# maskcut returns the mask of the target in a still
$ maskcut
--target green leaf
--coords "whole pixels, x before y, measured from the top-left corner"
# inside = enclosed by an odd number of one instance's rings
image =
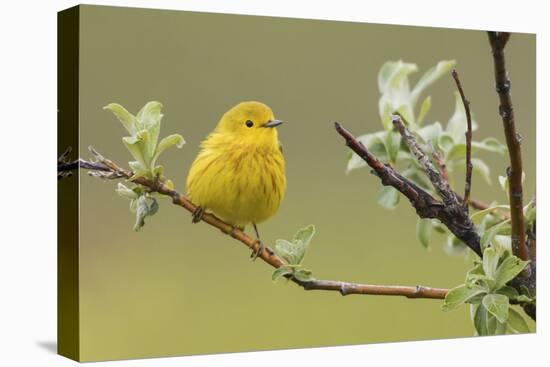
[[[301,281],[306,282],[315,280],[315,279],[312,275],[312,271],[307,269],[302,269],[300,268],[295,270],[294,274],[293,274],[295,278]]]
[[[397,61],[389,61],[383,64],[378,74],[378,84],[380,93],[385,93],[391,89],[397,89],[401,88],[410,73],[416,72],[418,69],[417,65],[412,63],[406,63],[401,60]]]
[[[515,310],[514,308],[510,307],[509,310],[509,315],[507,325],[511,332],[516,333],[526,333],[530,332],[529,328],[526,321],[525,320],[520,313]]]
[[[484,304],[480,304],[477,308],[474,317],[474,326],[476,331],[478,335],[483,336],[491,335],[491,334],[488,329],[488,313],[486,309],[483,305]]]
[[[449,291],[446,296],[442,306],[442,311],[449,311],[453,310],[472,299],[474,297],[487,291],[484,288],[476,286],[469,287],[465,285],[461,285],[454,288]]]
[[[509,299],[511,300],[515,300],[520,296],[517,290],[516,289],[509,286],[504,286],[496,291],[497,294],[500,294],[505,296]]]
[[[136,222],[134,226],[134,231],[139,231],[145,224],[145,218],[148,216],[153,216],[158,210],[158,204],[157,200],[151,197],[145,195],[141,195],[137,200],[136,215]]]
[[[136,160],[141,163],[144,167],[148,167],[151,157],[148,153],[148,145],[150,140],[150,136],[148,130],[140,130],[135,136],[129,137],[124,137],[123,141],[125,145],[134,158]]]
[[[495,279],[496,283],[495,288],[498,289],[505,285],[511,280],[517,276],[527,265],[529,261],[524,261],[515,256],[509,256],[501,262],[496,271],[495,275]]]
[[[161,120],[163,116],[161,112],[162,104],[158,102],[154,101],[150,101],[139,111],[136,117],[140,126],[140,129],[144,129],[147,130],[150,137],[150,139],[147,143],[147,152],[151,158],[154,154],[156,145],[157,145],[160,129]]]
[[[429,125],[427,125],[417,130],[417,134],[422,138],[424,142],[427,142],[434,139],[438,138],[442,133],[442,128],[440,122],[436,122]]]
[[[489,245],[494,238],[505,226],[509,226],[510,225],[510,221],[509,219],[501,222],[485,230],[481,236],[480,241],[480,243],[482,250],[485,250]]]
[[[454,145],[454,142],[452,138],[448,133],[442,132],[438,139],[438,144],[439,149],[445,152],[447,152],[451,150]]]
[[[139,198],[135,191],[127,187],[123,184],[122,183],[118,183],[117,187],[115,190],[120,196],[131,200]]]
[[[415,64],[405,63],[400,60],[396,62],[391,61],[384,64],[381,69],[378,75],[378,81],[379,89],[382,95],[379,100],[379,113],[385,129],[388,129],[392,126],[389,123],[389,114],[398,111],[403,114],[405,119],[411,123],[414,123],[414,117],[410,93],[410,87],[408,77],[409,74],[417,71],[417,67]]]
[[[275,254],[284,260],[286,264],[290,264],[292,265],[297,264],[298,255],[299,255],[295,245],[290,242],[283,239],[279,239],[275,241],[274,249]]]
[[[390,186],[383,186],[380,190],[377,196],[377,200],[378,204],[388,209],[395,209],[399,202],[400,198],[400,194],[397,190]]]
[[[497,267],[499,260],[499,255],[495,249],[491,247],[489,247],[484,250],[483,255],[483,268],[485,275],[493,279],[494,279]]]
[[[508,320],[509,312],[509,302],[508,298],[504,295],[500,294],[488,294],[483,298],[482,303],[489,313],[493,315],[500,323],[504,323]]]
[[[401,138],[400,134],[396,131],[388,131],[384,141],[386,149],[390,163],[395,163],[397,159],[398,153],[400,148]]]
[[[426,219],[418,218],[417,223],[416,231],[418,240],[422,245],[424,248],[428,248],[433,226],[431,219]]]
[[[369,151],[379,159],[383,161],[387,161],[388,154],[383,140],[385,135],[385,131],[381,131],[376,133],[363,135],[358,137],[357,140],[363,144]],[[366,167],[367,165],[365,161],[359,156],[355,153],[353,151],[349,159],[346,172],[348,173],[353,170],[359,168]]]
[[[509,205],[492,205],[490,207],[476,212],[471,215],[470,218],[473,221],[481,217],[496,210],[497,209],[509,209]]]
[[[449,151],[446,158],[447,160],[460,159],[464,159],[466,155],[466,145],[461,143],[452,146],[452,147]]]
[[[431,108],[431,96],[427,96],[422,103],[420,109],[416,122],[418,126],[421,126],[426,116]]]
[[[480,142],[477,142],[473,141],[472,144],[472,148],[474,148],[487,151],[501,154],[505,154],[507,152],[507,148],[506,145],[502,144],[498,139],[491,137],[489,137]]]
[[[473,172],[478,173],[485,180],[487,184],[491,185],[492,181],[490,175],[490,169],[486,163],[480,159],[478,158],[472,158]]]
[[[116,103],[112,103],[102,108],[111,111],[115,115],[125,128],[128,132],[132,136],[136,134],[138,130],[136,117],[129,113],[124,107]]]
[[[293,268],[288,266],[282,265],[284,266],[282,266],[278,268],[273,271],[272,276],[272,281],[276,281],[282,277],[286,276],[284,275],[292,274],[293,272]]]
[[[301,264],[305,255],[305,253],[310,244],[311,240],[315,233],[315,229],[314,225],[308,225],[308,226],[299,230],[295,235],[293,239],[293,242],[298,249],[297,255],[298,253],[297,261],[295,265]]]
[[[420,95],[425,89],[436,81],[444,75],[446,75],[456,63],[454,60],[444,60],[439,62],[433,67],[428,70],[420,79],[415,86],[411,94],[411,101],[413,105],[415,104]]]
[[[184,139],[181,135],[177,134],[173,134],[164,138],[160,141],[153,157],[151,165],[154,167],[155,164],[160,155],[167,149],[174,145],[178,148],[182,148],[185,143]]]
[[[456,236],[452,234],[449,234],[445,243],[444,251],[448,254],[451,255],[463,255],[468,249],[468,248],[460,239],[456,238]]]

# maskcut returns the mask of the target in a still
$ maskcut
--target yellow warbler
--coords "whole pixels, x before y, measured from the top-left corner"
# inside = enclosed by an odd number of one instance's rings
[[[282,121],[276,120],[272,111],[266,104],[250,101],[238,104],[224,114],[213,132],[202,142],[200,151],[190,169],[187,179],[187,192],[190,199],[199,207],[194,214],[194,222],[199,220],[205,210],[210,211],[233,226],[243,229],[246,224],[253,224],[258,240],[260,240],[256,225],[274,215],[278,209],[286,189],[285,164],[276,128]],[[263,247],[260,241],[260,248],[255,255],[256,257]]]

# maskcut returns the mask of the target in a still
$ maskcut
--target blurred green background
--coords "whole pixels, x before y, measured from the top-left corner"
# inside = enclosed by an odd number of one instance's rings
[[[126,132],[112,114],[101,108],[116,101],[135,114],[150,99],[164,103],[161,136],[180,132],[188,142],[182,150],[169,150],[160,158],[167,174],[184,193],[185,176],[201,142],[228,108],[243,100],[265,101],[285,123],[279,130],[287,162],[288,192],[277,215],[259,227],[263,238],[268,244],[279,238],[291,238],[297,229],[313,222],[318,229],[304,264],[319,278],[378,284],[425,285],[450,288],[462,282],[472,257],[446,255],[442,247],[443,237],[435,237],[430,250],[423,250],[415,238],[416,213],[404,200],[393,212],[377,206],[375,197],[381,183],[365,169],[345,175],[347,149],[332,127],[337,120],[357,135],[379,130],[377,72],[385,61],[402,59],[420,66],[412,82],[439,60],[454,58],[480,129],[473,134],[476,141],[491,135],[504,142],[497,106],[488,41],[485,32],[474,31],[140,9],[81,6],[80,105],[80,157],[89,158],[88,144],[122,165],[131,159],[120,140]],[[440,312],[441,301],[373,296],[341,296],[334,292],[306,292],[292,284],[271,283],[271,268],[260,261],[251,262],[247,248],[205,224],[192,225],[190,214],[162,198],[160,210],[138,234],[132,230],[134,218],[128,209],[128,201],[115,195],[115,182],[103,182],[81,173],[80,260],[81,359],[95,360],[336,345],[472,336],[468,307],[449,313]],[[514,34],[506,49],[517,121],[523,140],[527,199],[535,192],[535,35]],[[428,89],[434,105],[426,120],[446,123],[454,108],[454,83],[449,75]],[[474,176],[473,196],[488,202],[506,199],[495,178],[504,172],[507,160],[495,154],[483,154],[492,169],[493,187]],[[462,176],[456,189],[462,192]]]

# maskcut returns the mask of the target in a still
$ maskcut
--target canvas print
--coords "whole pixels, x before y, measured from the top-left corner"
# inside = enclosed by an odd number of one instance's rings
[[[535,35],[482,30],[466,30],[83,5],[59,12],[58,177],[58,353],[78,361],[90,361],[408,341],[536,332]]]

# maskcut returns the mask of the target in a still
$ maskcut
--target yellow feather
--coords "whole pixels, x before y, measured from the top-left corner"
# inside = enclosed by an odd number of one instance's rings
[[[274,215],[278,209],[283,198],[286,188],[285,163],[275,127],[265,127],[276,124],[272,110],[261,102],[242,102],[225,113],[212,133],[202,142],[200,151],[190,169],[187,179],[187,192],[190,199],[205,210],[210,211],[234,226],[241,228],[250,223],[259,223]]]

